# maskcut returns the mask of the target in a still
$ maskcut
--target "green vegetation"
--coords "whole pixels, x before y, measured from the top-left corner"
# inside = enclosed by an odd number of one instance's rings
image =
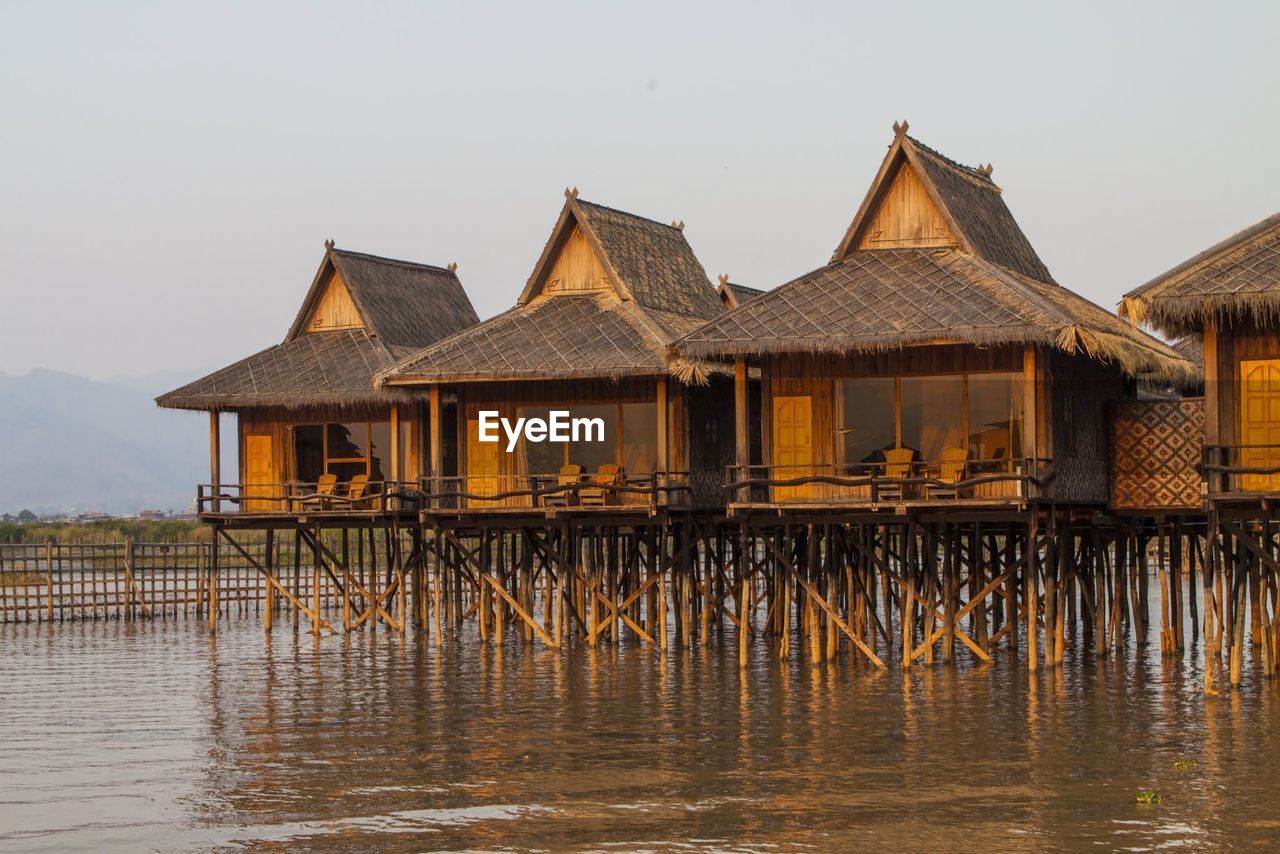
[[[1162,798],[1159,792],[1149,790],[1141,791],[1136,794],[1136,803],[1143,805],[1160,805],[1162,802]]]
[[[1173,761],[1174,769],[1180,772],[1189,772],[1198,768],[1198,761],[1193,759],[1179,759]]]
[[[0,543],[42,543],[51,541],[66,544],[88,544],[122,542],[128,538],[138,542],[166,543],[189,542],[207,542],[210,537],[210,529],[195,520],[174,520],[104,519],[82,524],[24,524],[0,521]]]

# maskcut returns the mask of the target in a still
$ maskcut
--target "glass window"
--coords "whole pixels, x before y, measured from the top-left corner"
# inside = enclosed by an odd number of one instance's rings
[[[901,417],[901,444],[916,451],[919,459],[934,461],[939,460],[944,449],[964,447],[964,395],[962,375],[946,376],[904,377],[900,380]]]
[[[564,445],[547,441],[537,442],[530,442],[522,438],[520,442],[525,463],[525,472],[532,475],[552,475],[557,474],[566,461]],[[535,418],[547,420],[549,412],[548,407],[520,407],[517,411],[517,417],[526,419]],[[506,436],[499,431],[503,442],[507,441]]]
[[[894,401],[895,380],[892,376],[843,380],[841,385],[842,417],[837,446],[842,449],[842,461],[847,464],[879,461],[883,459],[883,451],[896,445]]]
[[[295,460],[295,479],[305,483],[316,483],[324,472],[323,426],[319,425],[301,425],[294,428],[293,433]]]
[[[331,423],[327,425],[327,442],[326,455],[328,460],[362,460],[366,457],[365,448],[367,440],[368,424],[361,422],[352,424]]]
[[[593,419],[598,418],[604,422],[603,441],[595,441],[601,438],[598,430],[580,430],[578,441],[569,442],[569,461],[581,465],[584,472],[596,472],[601,464],[618,463],[618,405],[611,404],[596,404],[562,407],[570,411],[570,417],[574,419],[585,418]]]
[[[626,403],[622,405],[622,443],[621,464],[627,473],[653,473],[657,468],[657,406],[655,402],[645,403]]]
[[[388,479],[391,473],[391,455],[390,422],[374,422],[370,427],[369,477],[372,482],[382,482]],[[404,430],[402,425],[402,440]],[[403,450],[403,440],[401,444]]]
[[[1021,374],[1015,373],[969,375],[969,448],[974,459],[981,460],[1007,459],[1020,456],[1022,444],[1023,403],[1021,383]]]

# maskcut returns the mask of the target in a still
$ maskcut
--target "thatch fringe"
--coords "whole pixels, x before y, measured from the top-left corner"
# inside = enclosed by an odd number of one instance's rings
[[[1166,355],[1125,337],[1072,324],[1054,330],[1030,326],[955,330],[944,340],[932,333],[903,333],[888,335],[850,337],[837,335],[803,339],[785,338],[765,339],[757,338],[732,341],[684,340],[675,345],[671,372],[678,378],[698,376],[698,360],[789,354],[793,353],[838,355],[883,353],[915,346],[966,344],[978,346],[1033,344],[1055,347],[1069,353],[1086,355],[1096,360],[1114,363],[1131,376],[1148,375],[1158,379],[1180,382],[1199,380],[1199,372],[1195,365],[1176,355]]]
[[[406,389],[396,389],[376,390],[371,387],[367,394],[355,394],[348,391],[330,392],[298,392],[271,394],[184,395],[173,391],[155,399],[156,404],[162,408],[203,411],[261,408],[273,408],[294,412],[318,408],[347,407],[351,408],[384,407],[397,403],[414,402],[425,398],[422,394]]]
[[[1274,326],[1280,323],[1280,290],[1179,297],[1162,295],[1129,295],[1122,300],[1118,308],[1119,315],[1135,325],[1145,324],[1167,335],[1179,336],[1202,330],[1209,321],[1251,321],[1260,326]]]

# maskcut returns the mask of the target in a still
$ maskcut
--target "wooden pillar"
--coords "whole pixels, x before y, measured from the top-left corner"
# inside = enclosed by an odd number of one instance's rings
[[[211,502],[211,510],[216,513],[220,511],[220,501],[219,497],[220,491],[220,411],[215,409],[210,411],[210,479],[212,495]]]
[[[429,388],[429,435],[431,484],[431,492],[433,496],[437,496],[441,490],[441,477],[443,465],[443,450],[441,441],[442,433],[442,410],[439,386],[434,385]],[[439,506],[439,498],[433,497],[431,503],[432,507]]]
[[[1029,344],[1024,347],[1023,362],[1023,424],[1022,439],[1023,443],[1022,456],[1030,460],[1038,456],[1038,432],[1037,427],[1039,416],[1037,409],[1037,389],[1036,350],[1035,345]],[[1035,475],[1035,462],[1029,462],[1030,470],[1024,474]]]
[[[669,458],[668,441],[669,418],[668,409],[668,381],[666,377],[658,379],[656,386],[657,402],[657,471],[663,474],[669,472],[671,467]]]
[[[402,461],[400,457],[401,433],[400,411],[398,405],[393,404],[390,409],[389,431],[390,435],[390,479],[397,484],[402,480]]]
[[[749,409],[747,367],[745,359],[736,359],[734,378],[735,408],[735,462],[738,468],[737,479],[746,479],[749,475]],[[736,500],[744,502],[748,500],[749,490],[745,488],[739,491]]]

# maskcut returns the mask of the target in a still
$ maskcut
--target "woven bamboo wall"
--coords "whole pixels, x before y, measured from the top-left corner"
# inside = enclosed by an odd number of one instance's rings
[[[1204,437],[1204,401],[1200,398],[1177,400],[1139,400],[1118,402],[1113,410],[1112,483],[1112,506],[1118,509],[1199,509],[1202,505],[1202,479],[1198,469]]]

